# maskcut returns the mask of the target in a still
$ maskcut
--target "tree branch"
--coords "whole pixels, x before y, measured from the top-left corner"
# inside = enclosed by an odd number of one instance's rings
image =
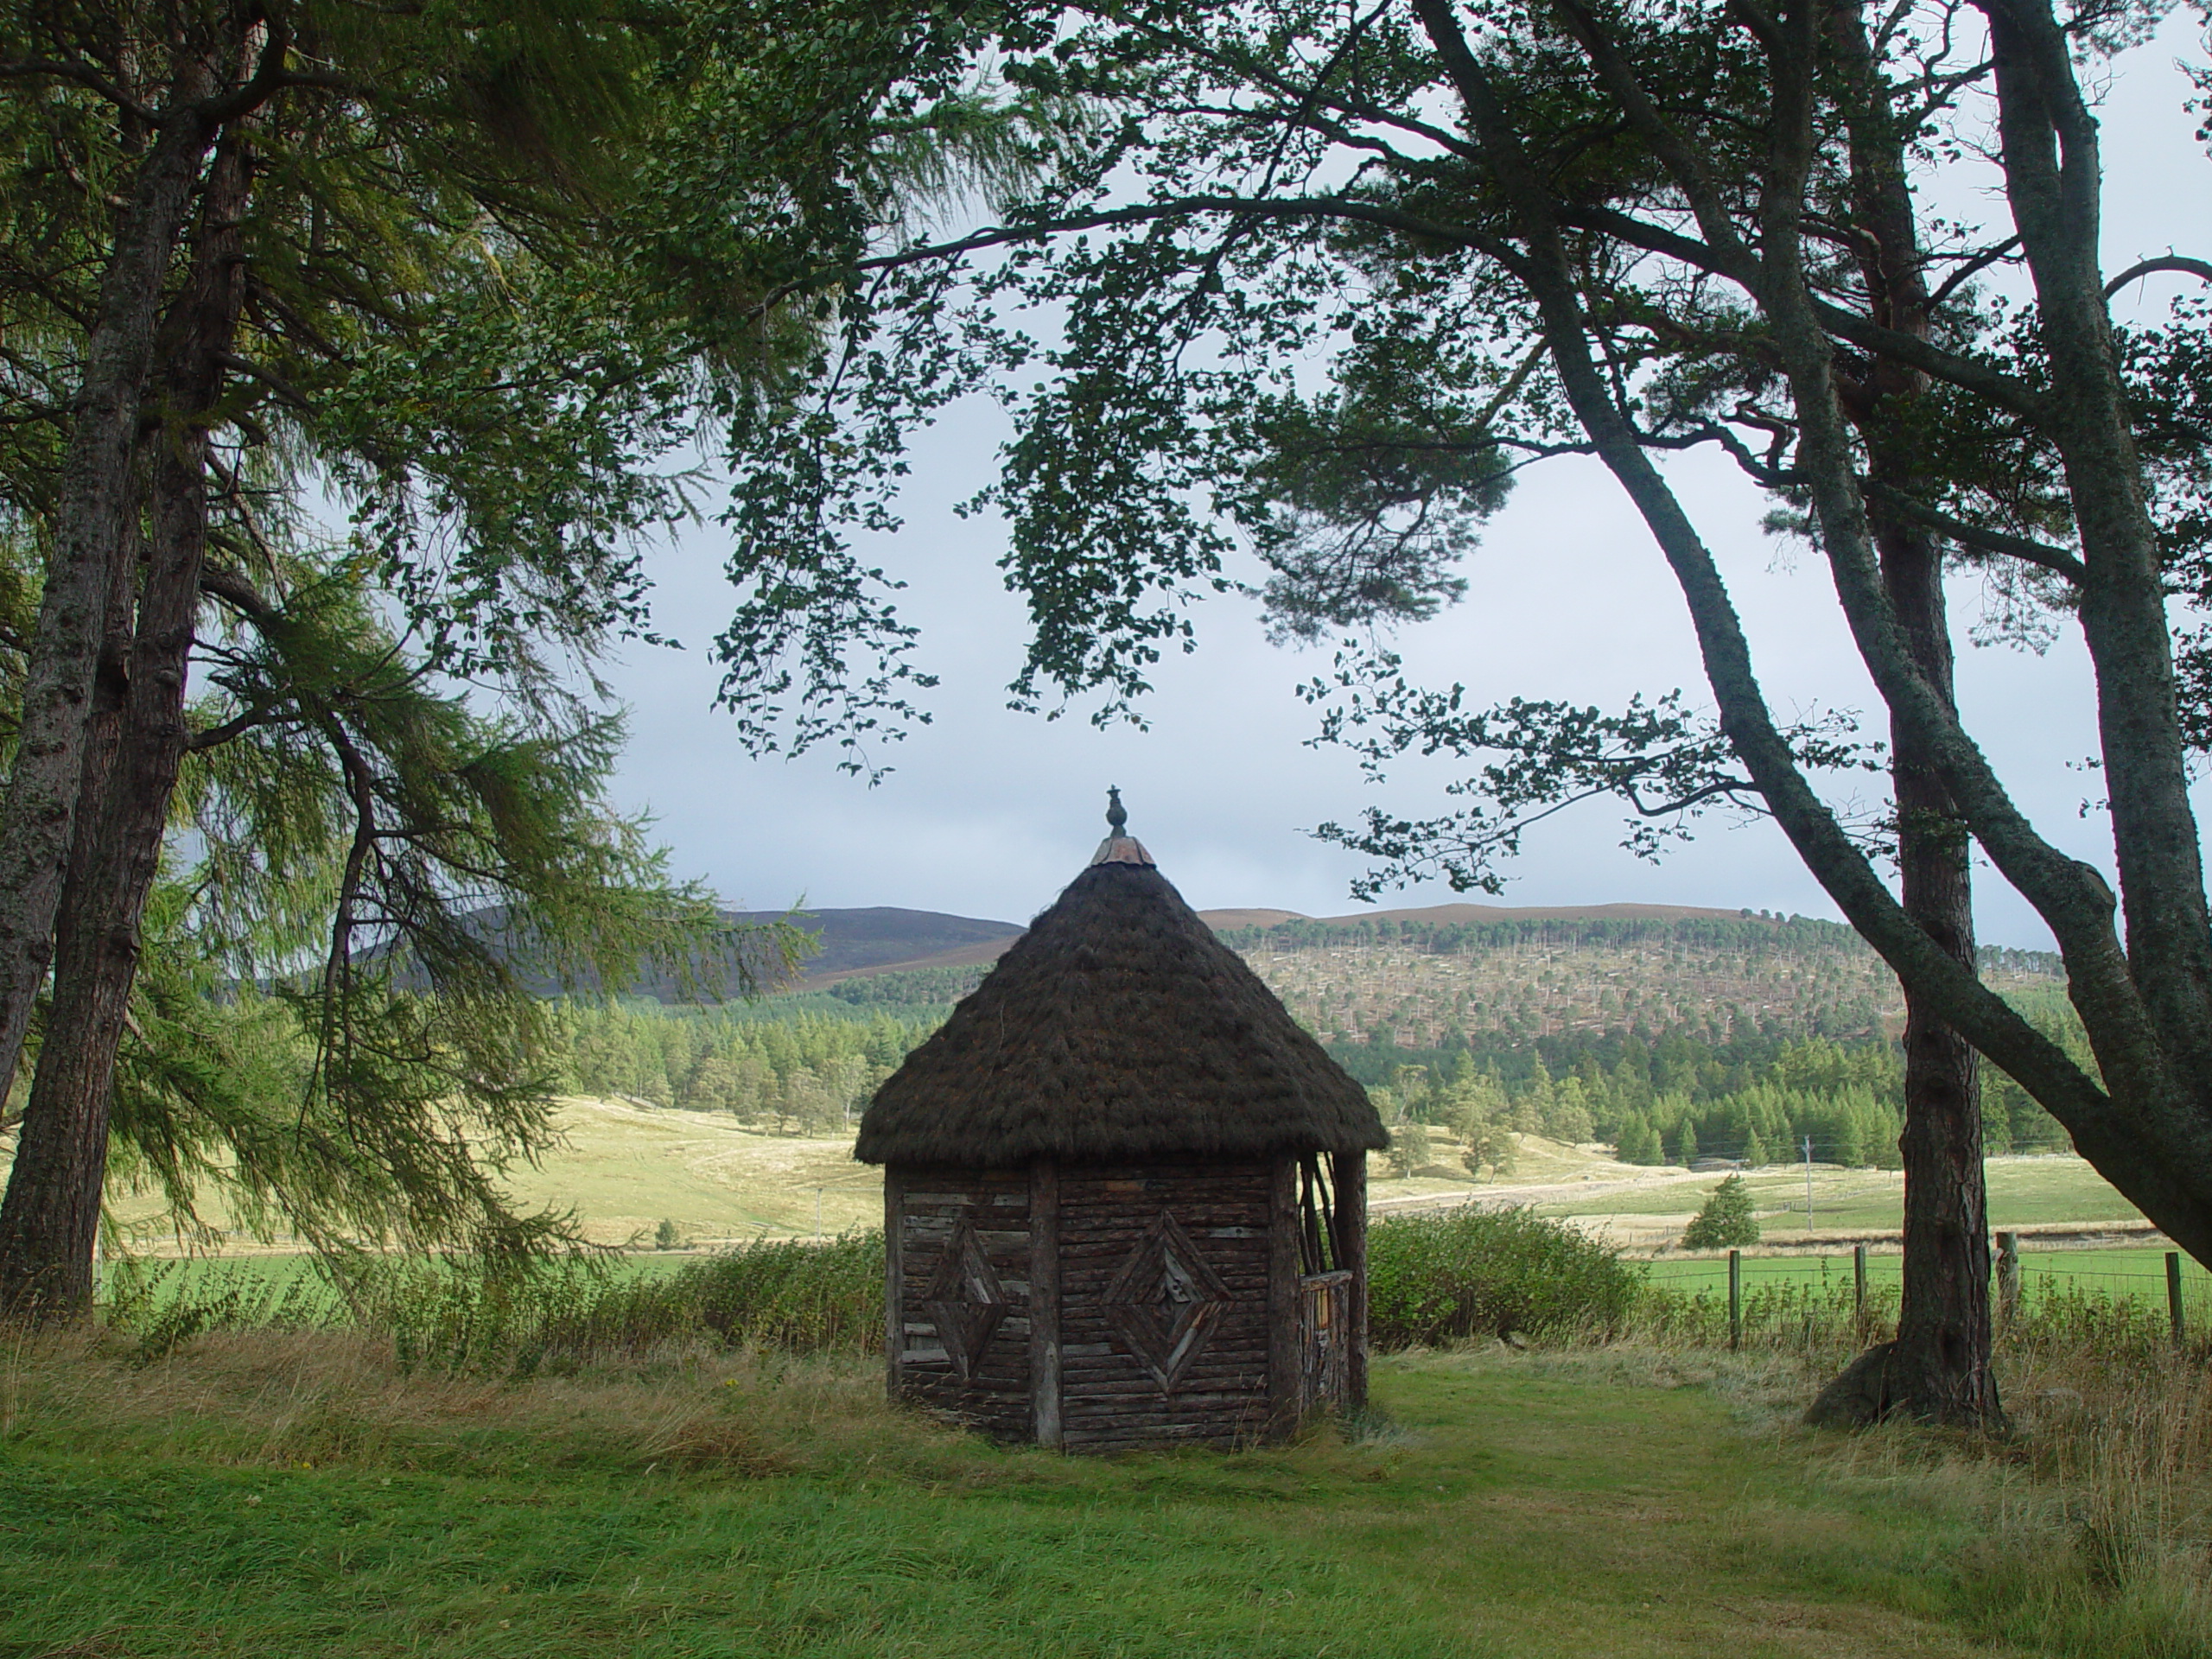
[[[2212,282],[2212,262],[2184,256],[2169,255],[2141,261],[2108,281],[2101,289],[2105,298],[2109,299],[2130,283],[2152,274],[2168,272],[2195,276],[2206,282]]]
[[[2012,556],[2053,572],[2078,587],[2086,578],[2086,569],[2077,556],[2065,550],[2008,533],[1978,526],[1943,512],[1895,488],[1875,480],[1861,479],[1860,489],[1898,514],[1937,531],[1962,545]]]

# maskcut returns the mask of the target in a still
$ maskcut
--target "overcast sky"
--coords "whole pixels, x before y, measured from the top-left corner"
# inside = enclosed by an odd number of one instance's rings
[[[831,754],[750,761],[710,702],[719,677],[703,648],[731,607],[719,532],[698,530],[656,555],[661,624],[692,648],[681,653],[635,646],[610,677],[633,721],[619,796],[654,813],[677,866],[743,908],[888,905],[1026,921],[1084,865],[1101,833],[1105,786],[1121,785],[1135,831],[1192,904],[1345,914],[1360,861],[1304,833],[1375,802],[1409,817],[1440,810],[1442,772],[1408,767],[1380,790],[1363,784],[1350,755],[1306,747],[1314,715],[1291,691],[1329,658],[1269,647],[1248,603],[1213,601],[1197,611],[1200,651],[1160,666],[1147,731],[1092,729],[1078,712],[1055,722],[1005,710],[1003,689],[1020,664],[1024,618],[998,580],[1001,527],[950,510],[988,479],[1002,429],[987,407],[941,424],[918,449],[903,532],[868,553],[912,583],[901,609],[924,629],[919,665],[940,675],[932,725],[878,754],[897,769],[875,789],[836,772]],[[1470,599],[1396,642],[1419,679],[1465,683],[1476,704],[1516,695],[1618,703],[1633,691],[1704,690],[1681,600],[1641,522],[1598,463],[1561,460],[1529,473],[1469,565]],[[1580,905],[1633,900],[1837,914],[1772,826],[1707,820],[1696,842],[1651,866],[1619,849],[1618,813],[1596,802],[1533,833],[1499,903]],[[2081,803],[2100,791],[2078,765],[2095,747],[2085,660],[2070,630],[2044,658],[1965,644],[1982,602],[1978,577],[1953,586],[1966,716],[2046,836],[2109,869],[2109,838]],[[1691,459],[1673,474],[1727,569],[1777,711],[1811,703],[1871,709],[1876,700],[1844,633],[1823,568],[1758,531],[1766,503],[1723,464]],[[2202,53],[2178,23],[2125,60],[2103,110],[2107,175],[2106,269],[2166,251],[2212,252],[2212,170],[2195,141],[2176,55]],[[1978,873],[1980,936],[1989,943],[2044,946],[2049,938],[2025,904],[1986,868]],[[1443,903],[1457,897],[1439,885],[1387,899],[1389,905]],[[2177,279],[2145,283],[2137,300],[2160,314]]]

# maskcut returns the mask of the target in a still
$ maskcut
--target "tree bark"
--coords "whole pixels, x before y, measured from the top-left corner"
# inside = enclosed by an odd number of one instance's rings
[[[68,1317],[90,1308],[115,1066],[138,960],[143,911],[158,867],[172,795],[188,739],[183,704],[207,533],[207,452],[226,356],[232,351],[245,284],[238,225],[247,200],[248,162],[235,132],[219,149],[206,184],[190,276],[162,335],[162,426],[154,439],[150,484],[152,542],[137,610],[111,762],[86,767],[72,879],[60,908],[54,1001],[0,1219],[0,1307],[32,1320]]]
[[[1908,988],[1904,1077],[1903,1294],[1897,1336],[1887,1370],[1885,1408],[1959,1427],[1999,1427],[2004,1420],[1991,1361],[1990,1272],[1977,1056],[1963,1037]],[[1967,836],[1942,774],[1916,728],[1892,721],[1892,774],[1898,822],[1901,899],[1905,912],[1942,949],[1971,972],[1976,966]],[[1922,671],[1949,696],[1953,665],[1944,605],[1942,552],[1929,537],[1907,530],[1878,528],[1885,580]]]
[[[1999,1427],[2003,1420],[1992,1363],[1988,1243],[1978,1054],[1919,992],[1905,987],[1903,1290],[1898,1330],[1883,1369],[1873,1414],[1895,1411],[1957,1427]],[[1930,334],[1930,308],[1900,122],[1855,0],[1840,0],[1830,14],[1829,39],[1842,71],[1859,261],[1873,319],[1889,330],[1923,339]],[[1910,919],[1967,972],[1978,972],[1972,905],[1970,840],[1933,746],[1916,723],[1892,716],[1891,726],[1901,905]],[[1884,587],[1913,665],[1955,716],[1955,662],[1947,616],[1942,546],[1923,528],[1883,509],[1878,488],[1868,506]],[[1927,390],[1925,375],[1890,358],[1875,358],[1857,391],[1855,415],[1875,483],[1912,499],[1933,495],[1898,433],[1910,431],[1909,404]]]
[[[41,607],[27,663],[18,747],[0,804],[0,1098],[11,1084],[31,1011],[51,958],[53,930],[71,849],[111,579],[137,502],[128,481],[162,289],[215,128],[198,110],[211,85],[207,65],[186,50],[170,89],[168,119],[160,127],[121,212],[74,404]]]

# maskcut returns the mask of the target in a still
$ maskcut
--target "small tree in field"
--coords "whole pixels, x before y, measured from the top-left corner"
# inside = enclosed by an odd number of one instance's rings
[[[1463,1161],[1469,1172],[1479,1179],[1487,1166],[1493,1179],[1513,1173],[1516,1166],[1517,1142],[1515,1133],[1502,1123],[1493,1122],[1478,1127],[1470,1134]]]
[[[1427,1126],[1415,1122],[1402,1122],[1389,1127],[1389,1143],[1386,1154],[1394,1175],[1402,1179],[1412,1177],[1432,1161],[1433,1151]]]
[[[1758,1243],[1761,1232],[1747,1186],[1740,1175],[1729,1175],[1714,1190],[1683,1235],[1683,1248],[1695,1249],[1723,1249]]]

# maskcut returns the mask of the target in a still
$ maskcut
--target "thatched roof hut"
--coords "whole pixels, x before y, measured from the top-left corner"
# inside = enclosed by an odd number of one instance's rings
[[[881,1087],[863,1119],[856,1156],[886,1166],[888,1365],[892,1389],[1005,1438],[1106,1448],[1168,1440],[1235,1443],[1281,1432],[1313,1405],[1356,1403],[1364,1394],[1364,1154],[1387,1140],[1367,1096],[1185,904],[1126,828],[1116,791],[1099,853],[941,1028]]]

